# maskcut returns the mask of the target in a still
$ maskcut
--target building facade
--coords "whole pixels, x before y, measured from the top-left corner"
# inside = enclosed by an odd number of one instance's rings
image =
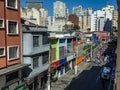
[[[73,14],[77,15],[78,17],[82,15],[83,15],[83,13],[82,6],[80,4],[79,6],[73,7]]]
[[[69,14],[68,21],[70,21],[75,25],[79,25],[79,19],[75,14],[71,14],[70,16]]]
[[[50,57],[51,55],[50,61],[51,65],[50,63],[51,67],[51,81],[53,81],[60,77],[64,74],[69,70],[72,69],[74,70],[76,62],[75,59],[76,61],[75,57],[76,58],[75,56],[77,44],[77,38],[72,36],[70,33],[60,32],[51,32],[50,35],[51,40],[50,41],[51,48],[50,52],[51,50]]]
[[[51,21],[49,21],[49,24],[48,27],[50,31],[56,31],[57,30],[57,31],[63,31],[63,27],[67,23],[67,19],[68,19],[68,9],[67,9],[66,4],[60,1],[56,1],[56,2],[54,2],[54,4],[53,4],[53,16],[54,17],[53,20],[54,20],[53,25],[50,25],[50,23]],[[50,18],[49,18],[50,19]],[[52,20],[52,19],[51,20]]]
[[[112,27],[115,27],[115,29],[118,29],[118,11],[116,10],[113,11],[112,20]]]
[[[0,13],[0,45],[0,77],[0,90],[10,90],[19,89],[21,88],[23,90],[25,85],[25,78],[27,78],[23,76],[24,69],[28,67],[28,64],[22,64],[22,54],[21,37],[21,30],[20,13],[20,0],[12,0],[14,1],[7,0],[3,0],[5,1],[0,1],[0,11],[3,13]]]
[[[68,14],[68,10],[65,3],[64,3],[60,1],[56,1],[55,3],[54,1],[53,8],[53,13],[56,19],[57,18],[62,17],[67,18]]]
[[[27,7],[21,7],[21,17],[25,19],[30,19],[28,20],[35,24],[42,26],[48,26],[48,11],[43,8],[40,6],[41,7],[35,5],[40,5],[38,4],[42,5],[42,3],[38,2],[27,2]]]
[[[31,67],[32,71],[27,78],[27,88],[30,90],[35,90],[42,89],[46,88],[47,83],[47,79],[49,63],[49,41],[48,36],[49,36],[47,32],[47,27],[38,26],[34,25],[36,26],[26,25],[22,25],[23,37],[23,63],[27,64],[31,64],[30,69]]]

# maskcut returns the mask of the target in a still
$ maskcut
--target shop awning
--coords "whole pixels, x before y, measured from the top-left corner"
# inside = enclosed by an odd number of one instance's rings
[[[16,65],[10,66],[6,68],[0,69],[0,76],[13,72],[17,70],[22,69],[26,67],[30,66],[30,64],[18,64]]]

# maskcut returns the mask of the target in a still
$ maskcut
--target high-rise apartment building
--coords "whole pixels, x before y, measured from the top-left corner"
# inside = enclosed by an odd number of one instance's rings
[[[102,8],[102,11],[113,11],[114,10],[114,6],[108,5],[107,6]]]
[[[114,7],[112,6],[107,5],[106,7],[101,10],[98,10],[93,13],[91,17],[91,31],[106,31],[111,32],[112,30],[112,23],[113,13]]]
[[[55,18],[57,18],[62,17],[67,18],[68,14],[68,10],[65,3],[64,3],[60,1],[56,1],[55,3],[54,1],[54,7],[53,5],[54,11],[53,11]]]
[[[78,16],[84,15],[83,14],[82,6],[80,4],[79,6],[73,7],[73,14],[74,14]]]
[[[48,24],[48,11],[43,8],[42,7],[42,3],[40,2],[27,2],[27,7],[22,7],[21,10],[21,17],[24,18],[28,20],[28,18],[30,22],[31,20],[31,22],[40,26],[47,26]]]
[[[90,21],[92,12],[92,8],[88,8],[84,10],[83,11],[82,6],[79,5],[78,7],[73,7],[73,14],[77,15],[79,18],[79,24],[81,31],[83,31],[89,29],[90,29],[91,22]]]
[[[103,11],[99,10],[95,11],[91,16],[91,31],[103,31],[104,30],[104,26],[103,23],[104,25],[104,21],[105,13]]]
[[[118,29],[118,11],[116,10],[113,11],[112,20],[112,27],[115,27],[113,28]]]
[[[48,11],[43,8],[41,8],[40,11],[40,25],[43,26],[48,26]]]
[[[62,31],[63,30],[63,26],[67,23],[68,15],[68,10],[65,3],[64,3],[60,1],[56,1],[55,3],[54,1],[53,8],[53,15],[55,15],[51,18],[49,18],[49,22],[47,23],[49,23],[48,28],[49,31]]]
[[[41,2],[38,0],[26,0],[27,2],[26,1],[26,6],[30,9],[34,8],[38,10],[43,7],[43,2]]]
[[[23,72],[23,68],[25,71],[25,67],[29,66],[25,64],[22,64],[22,54],[21,35],[21,31],[20,26],[21,28],[20,15],[20,0],[3,0],[1,1],[0,2],[0,12],[1,10],[0,17],[0,90],[15,90],[17,88],[24,88],[24,83],[25,83],[24,79],[25,79]]]
[[[82,15],[90,16],[91,15],[93,10],[91,9],[93,8],[86,8],[88,9],[84,10],[84,14]]]

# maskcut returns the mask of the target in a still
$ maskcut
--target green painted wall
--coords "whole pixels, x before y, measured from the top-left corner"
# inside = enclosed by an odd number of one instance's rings
[[[56,60],[59,60],[59,39],[55,38],[53,39],[51,39],[50,42],[51,48],[56,48]]]

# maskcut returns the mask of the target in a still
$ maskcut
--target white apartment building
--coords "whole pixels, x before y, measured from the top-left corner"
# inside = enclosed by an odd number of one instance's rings
[[[74,14],[78,16],[84,15],[83,14],[82,6],[80,4],[79,6],[73,7],[73,14]]]
[[[56,20],[54,16],[50,16],[48,19],[48,24],[49,22],[48,27],[48,31],[62,31],[63,30],[63,26],[67,23],[67,20],[64,18],[57,18]]]
[[[54,1],[53,8],[54,11],[53,11],[55,18],[62,17],[67,18],[68,14],[68,10],[65,3],[64,3],[60,1],[56,1],[55,3]]]
[[[54,1],[53,8],[53,12],[54,16],[53,17],[49,17],[48,20],[48,30],[51,31],[62,31],[63,30],[63,26],[66,24],[68,16],[68,10],[65,3],[64,3],[60,1],[56,1],[55,3]]]
[[[86,8],[88,9],[84,10],[84,14],[82,15],[91,15],[93,10],[91,9],[93,8]]]
[[[47,26],[48,24],[48,18],[47,20],[48,16],[48,11],[42,8],[38,10],[39,9],[34,8],[28,9],[30,8],[24,7],[22,8],[21,9],[21,17],[28,20],[29,18],[29,22],[30,21],[35,24],[42,26]],[[33,20],[34,20],[34,21],[33,22]]]
[[[118,11],[116,10],[113,11],[112,23],[112,27],[116,27],[117,30],[118,26]]]
[[[104,21],[102,17],[106,16],[105,15],[105,13],[103,11],[99,10],[95,11],[91,16],[91,31],[99,31],[103,30],[104,26],[105,25],[100,25],[104,23]]]
[[[113,11],[114,10],[114,6],[108,5],[107,6],[102,8],[102,11]]]
[[[73,7],[73,14],[77,15],[79,18],[79,25],[81,29],[81,31],[85,31],[89,29],[91,26],[91,20],[92,8],[88,8],[84,10],[83,10],[81,5],[80,5],[76,7]]]
[[[34,22],[33,23],[40,25],[40,12],[36,9],[34,8],[30,9],[26,7],[22,7],[24,8],[21,8],[21,17],[27,19],[31,20],[31,22],[34,18]]]
[[[101,31],[105,30],[106,31],[111,32],[112,28],[112,19],[113,15],[112,17],[114,8],[115,7],[107,5],[106,7],[101,10],[98,10],[94,12],[91,16],[91,31]]]
[[[48,11],[43,8],[41,8],[40,11],[40,25],[43,26],[48,26]]]

